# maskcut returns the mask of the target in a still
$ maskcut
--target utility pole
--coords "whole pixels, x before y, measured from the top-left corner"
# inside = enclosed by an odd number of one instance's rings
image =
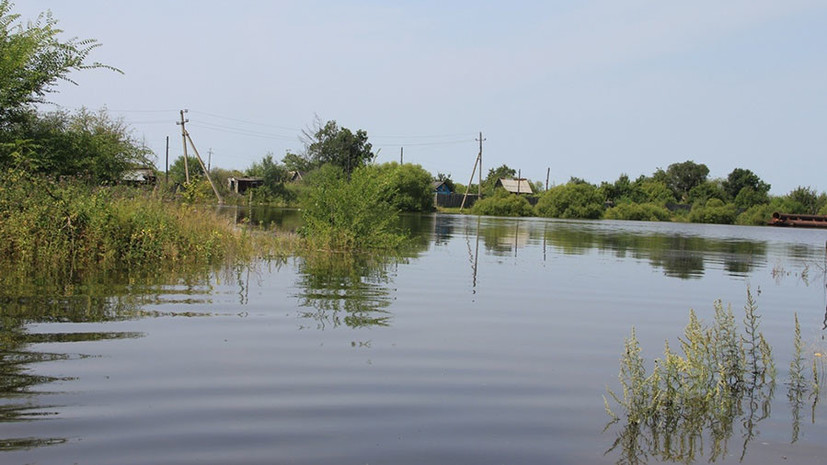
[[[545,186],[545,190],[547,191],[549,186],[548,187],[549,181],[550,171],[550,167],[548,167],[547,170],[547,174]]]
[[[520,194],[521,180],[521,170],[518,170],[517,185],[517,192],[518,196]]]
[[[189,184],[190,180],[188,165],[187,146],[187,133],[185,127],[185,123],[189,121],[184,119],[184,112],[189,112],[185,109],[180,111],[181,121],[175,124],[181,125],[182,131],[183,153],[184,159],[185,175],[186,183]]]
[[[211,169],[211,157],[213,152],[212,148],[209,148],[208,151],[208,158],[207,167],[207,171],[210,171]]]
[[[478,194],[478,199],[481,198],[482,171],[483,169],[482,161],[483,145],[483,141],[487,140],[484,139],[481,130],[479,136],[478,142],[479,140],[479,153],[478,157],[479,163],[479,171]]]
[[[404,151],[404,147],[400,147],[400,165],[404,164],[403,157]]]
[[[204,164],[202,159],[193,142],[190,135],[186,132],[186,138],[189,142],[191,147],[195,153],[196,157],[204,172],[217,198],[219,204],[224,204],[223,200],[211,178],[209,171]]]
[[[460,212],[464,208],[468,194],[468,192],[470,185],[473,181],[474,175],[479,165],[478,200],[481,198],[481,186],[482,180],[481,176],[482,170],[482,142],[485,140],[482,135],[482,131],[480,133],[479,139],[475,139],[480,142],[480,147],[478,155],[476,159],[468,185],[465,192],[460,208]]]
[[[168,182],[169,158],[169,136],[166,136],[166,151],[165,172],[165,186],[168,186]]]

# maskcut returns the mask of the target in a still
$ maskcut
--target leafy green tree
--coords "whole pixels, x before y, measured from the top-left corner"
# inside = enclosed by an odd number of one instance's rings
[[[770,200],[768,193],[765,191],[755,191],[752,186],[744,186],[739,191],[734,200],[734,204],[741,209],[748,209],[753,206],[767,204]]]
[[[359,130],[354,133],[347,128],[339,127],[335,121],[331,120],[323,125],[317,120],[314,132],[307,130],[303,132],[306,149],[303,157],[307,162],[307,167],[314,168],[327,164],[339,167],[348,176],[357,168],[364,166],[371,162],[376,156],[372,151],[372,145],[368,141],[367,133],[363,130]]]
[[[45,102],[46,95],[54,91],[56,84],[60,81],[74,82],[69,77],[71,72],[84,69],[103,68],[119,71],[112,67],[96,62],[89,62],[88,58],[91,52],[100,45],[96,40],[74,38],[63,41],[58,37],[63,31],[57,27],[57,22],[49,12],[43,13],[36,20],[25,25],[18,22],[20,15],[11,13],[13,4],[7,0],[1,0],[0,5],[0,90],[0,129],[18,121],[22,114],[32,109],[32,105]]]
[[[93,112],[83,108],[74,113],[59,111],[39,115],[33,112],[20,113],[18,122],[0,131],[0,164],[7,166],[12,162],[12,152],[23,153],[19,161],[25,163],[28,171],[38,173],[77,177],[96,183],[115,183],[121,180],[127,170],[137,167],[152,166],[152,153],[145,145],[132,136],[129,128],[122,119],[113,118],[104,110]],[[25,141],[23,151],[16,147],[15,141]]]
[[[788,194],[785,198],[785,209],[782,213],[807,214],[817,214],[827,203],[827,195],[823,194],[819,194],[813,188],[807,187],[799,186]]]
[[[400,164],[392,162],[375,166],[375,172],[385,187],[383,198],[397,210],[407,212],[422,212],[434,210],[434,201],[432,189],[432,175],[418,164]]]
[[[749,188],[757,194],[767,194],[772,186],[766,183],[762,180],[754,173],[748,169],[736,168],[731,172],[723,182],[723,187],[730,199],[735,199],[743,188]]]
[[[675,198],[672,192],[665,183],[654,178],[648,178],[641,176],[633,183],[632,200],[637,203],[651,203],[662,206],[675,201]]]
[[[691,188],[686,198],[686,202],[690,204],[700,203],[705,204],[710,199],[715,198],[725,202],[728,200],[728,196],[721,182],[717,180],[707,180]]]
[[[584,219],[596,219],[602,217],[604,206],[604,199],[596,186],[586,183],[570,183],[563,185],[556,186],[543,193],[536,206],[536,211],[539,216],[559,218]]]
[[[709,168],[703,164],[698,164],[689,160],[685,162],[671,164],[667,169],[665,173],[665,179],[667,186],[672,190],[674,197],[680,201],[686,201],[692,188],[701,184],[706,181],[709,173]]]
[[[169,177],[171,182],[175,184],[182,184],[186,183],[186,169],[188,168],[189,171],[190,181],[193,182],[198,179],[204,177],[204,171],[196,157],[187,155],[186,164],[183,154],[173,161],[169,168]]]
[[[736,206],[732,204],[725,204],[724,201],[718,198],[710,198],[705,204],[697,203],[693,206],[689,216],[690,221],[696,223],[725,224],[733,224],[737,216]]]
[[[304,173],[311,171],[314,167],[311,161],[301,155],[288,151],[283,158],[282,162],[288,171],[296,171]]]

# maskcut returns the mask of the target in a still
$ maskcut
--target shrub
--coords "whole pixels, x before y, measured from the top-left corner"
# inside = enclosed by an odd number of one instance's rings
[[[603,212],[603,204],[604,200],[599,193],[598,188],[590,184],[582,183],[570,183],[551,188],[541,196],[536,207],[536,211],[539,216],[548,217],[579,219],[595,219],[600,218]]]
[[[519,217],[524,216],[531,216],[533,212],[532,208],[528,201],[522,196],[510,193],[503,189],[496,189],[493,196],[481,199],[476,202],[471,210],[473,214],[479,215]]]
[[[690,212],[689,219],[691,222],[698,223],[732,224],[735,222],[737,211],[735,205],[729,204],[725,204],[722,200],[715,198],[711,198],[702,206],[695,205]]]
[[[327,164],[316,172],[312,178],[310,186],[302,203],[302,216],[305,223],[299,232],[308,246],[319,249],[336,250],[345,250],[398,247],[405,238],[397,232],[398,212],[385,200],[386,186],[376,174],[377,170],[369,166],[356,169],[348,181],[340,169]]]
[[[608,209],[603,216],[607,219],[643,221],[668,221],[672,218],[669,210],[662,206],[651,203],[640,204],[624,203]]]
[[[410,212],[424,212],[434,210],[434,201],[431,174],[419,165],[411,164],[400,164],[394,162],[378,165],[376,175],[381,177],[386,186],[384,199],[399,211]]]

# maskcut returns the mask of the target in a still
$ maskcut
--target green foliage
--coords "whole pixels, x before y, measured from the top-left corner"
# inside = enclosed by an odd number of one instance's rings
[[[775,207],[771,204],[762,204],[758,205],[753,205],[737,216],[736,220],[736,224],[743,225],[752,225],[756,226],[767,225],[771,220],[773,212],[777,211]]]
[[[105,109],[95,112],[82,108],[74,113],[59,111],[40,115],[30,112],[19,115],[18,121],[0,132],[0,165],[8,167],[22,162],[29,172],[60,176],[70,176],[80,178],[96,184],[119,182],[126,171],[132,168],[152,165],[150,150],[131,135],[131,131],[122,119],[112,118]],[[14,141],[26,141],[20,145]]]
[[[607,209],[603,217],[607,219],[641,221],[670,221],[671,215],[668,209],[660,205],[649,203],[638,204],[630,203],[623,203]]]
[[[770,200],[768,193],[763,191],[756,191],[752,186],[744,186],[735,197],[734,200],[735,205],[740,209],[748,209],[753,206],[767,204]]]
[[[182,155],[175,159],[169,167],[169,172],[170,183],[182,185],[188,181],[186,175],[188,169],[189,173],[190,182],[196,182],[196,180],[204,177],[204,170],[195,156],[187,156],[186,158]]]
[[[597,187],[587,183],[569,183],[564,185],[556,186],[543,193],[538,202],[535,209],[538,215],[544,217],[579,219],[596,219],[602,217],[604,206],[604,200]]]
[[[1,0],[0,5],[0,90],[0,129],[4,129],[21,115],[31,109],[32,104],[45,102],[46,95],[54,91],[55,85],[60,81],[74,82],[69,78],[71,72],[85,69],[106,68],[118,71],[111,67],[95,62],[89,63],[88,58],[91,52],[101,45],[93,39],[80,39],[74,38],[63,41],[58,37],[63,31],[57,28],[57,22],[49,12],[43,13],[33,22],[19,23],[19,15],[11,12],[13,4],[7,0]]]
[[[713,327],[705,327],[692,310],[680,344],[683,355],[673,352],[667,341],[663,357],[655,361],[652,373],[648,375],[634,329],[626,341],[621,359],[620,378],[622,397],[609,390],[609,395],[624,410],[625,424],[611,450],[621,447],[623,455],[620,463],[640,463],[641,458],[652,455],[660,460],[693,463],[704,453],[704,439],[709,438],[708,461],[713,462],[727,454],[727,443],[732,436],[734,424],[744,425],[744,448],[754,435],[754,425],[768,416],[775,385],[775,373],[771,350],[759,329],[757,307],[748,289],[743,334],[739,334],[731,307],[724,308],[720,301],[716,302]],[[614,422],[621,420],[605,399],[606,410]]]
[[[457,192],[457,184],[451,179],[450,174],[447,175],[443,173],[438,173],[434,181],[439,181],[444,183],[452,192]]]
[[[380,177],[385,186],[384,199],[397,210],[405,212],[425,212],[433,210],[434,204],[431,174],[419,165],[411,164],[405,164],[401,165],[395,162],[391,162],[375,166],[376,175]]]
[[[290,169],[294,168],[299,171],[310,171],[326,164],[336,166],[349,176],[357,168],[365,166],[374,159],[375,155],[372,151],[372,145],[368,141],[367,133],[363,130],[358,130],[355,134],[346,128],[340,128],[335,121],[331,120],[324,124],[317,118],[312,129],[303,131],[303,140],[305,144],[305,153],[301,155],[288,153],[285,157],[284,161]]]
[[[284,166],[273,161],[272,154],[268,154],[263,157],[261,161],[254,163],[246,172],[247,176],[260,177],[263,181],[263,185],[254,189],[253,196],[257,202],[271,203],[280,201],[287,202],[293,200],[293,194],[286,189],[285,182],[288,176],[288,171]]]
[[[785,196],[786,199],[784,213],[803,214],[816,214],[827,205],[827,197],[824,193],[819,194],[813,188],[800,186],[795,189]]]
[[[711,181],[707,180],[693,187],[689,192],[686,198],[686,203],[693,204],[693,205],[697,203],[704,204],[711,199],[718,199],[724,202],[728,201],[727,194],[720,181],[716,180]]]
[[[349,250],[395,248],[402,244],[404,237],[397,232],[398,218],[397,212],[385,199],[387,186],[377,175],[377,170],[370,167],[356,168],[349,181],[342,170],[329,165],[317,171],[309,181],[310,186],[302,202],[302,214],[305,224],[300,230],[300,234],[311,248],[329,250]]]
[[[662,175],[655,174],[664,180],[676,199],[683,202],[687,200],[690,190],[706,181],[710,169],[705,164],[698,164],[689,160],[684,162],[671,164]]]
[[[734,223],[737,216],[737,211],[735,205],[731,204],[726,204],[721,200],[717,198],[712,198],[703,205],[697,204],[693,207],[689,215],[689,220],[694,223],[730,224]]]
[[[770,184],[766,183],[750,170],[740,168],[736,168],[731,172],[723,183],[723,187],[727,194],[729,199],[736,199],[743,189],[750,189],[753,193],[766,196],[771,188]],[[743,206],[745,209],[760,202],[758,202]]]
[[[93,188],[77,183],[57,183],[21,170],[7,170],[0,174],[0,263],[12,263],[18,269],[65,275],[92,269],[117,269],[121,267],[140,267],[162,263],[171,268],[198,263],[211,263],[243,248],[244,240],[227,221],[218,217],[212,212],[164,203],[139,191],[125,190],[129,195],[118,195],[110,189]]]
[[[494,195],[477,201],[470,212],[477,215],[500,216],[520,217],[521,216],[532,216],[533,210],[528,201],[522,196],[510,193],[502,189],[496,189]]]

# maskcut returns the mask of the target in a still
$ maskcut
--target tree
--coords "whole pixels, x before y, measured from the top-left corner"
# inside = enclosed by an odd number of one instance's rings
[[[104,110],[93,112],[83,108],[74,113],[59,111],[39,115],[31,111],[19,114],[18,122],[0,131],[0,164],[7,167],[12,161],[12,152],[16,151],[29,172],[63,176],[74,176],[98,183],[117,183],[130,168],[152,166],[152,152],[142,143],[133,137],[129,128],[122,119],[112,117]],[[21,149],[15,141],[26,141]]]
[[[698,164],[690,160],[682,163],[675,163],[670,165],[665,172],[665,178],[667,186],[671,189],[675,197],[680,201],[686,201],[689,193],[692,188],[701,184],[706,180],[709,173],[709,168],[703,164]]]
[[[736,168],[727,176],[727,179],[723,183],[723,187],[730,199],[735,199],[742,189],[749,187],[754,193],[761,194],[766,194],[770,191],[771,186],[763,181],[754,173],[748,169]]]
[[[355,134],[346,128],[340,128],[333,119],[321,126],[321,121],[317,118],[313,129],[303,131],[303,138],[305,145],[305,154],[301,157],[289,157],[290,163],[296,166],[303,166],[310,169],[318,167],[325,164],[329,164],[341,168],[349,176],[356,168],[367,165],[377,156],[372,151],[372,145],[368,141],[367,133],[363,130],[358,130]]]
[[[447,175],[443,173],[438,173],[436,177],[435,181],[443,182],[450,190],[452,192],[456,192],[456,186],[455,182],[451,178],[450,174]]]
[[[489,169],[488,173],[482,184],[482,190],[484,195],[493,195],[495,186],[497,181],[502,178],[508,179],[516,177],[517,171],[509,167],[505,164],[504,164],[496,168]]]
[[[400,211],[409,212],[423,212],[433,210],[434,203],[431,174],[419,165],[413,164],[400,164],[392,162],[376,166],[375,175],[379,177],[385,187],[383,198],[395,208]]]
[[[101,44],[93,39],[82,39],[72,38],[62,42],[57,36],[64,31],[57,28],[57,22],[49,12],[43,13],[36,20],[25,25],[18,24],[19,15],[11,13],[12,3],[7,0],[0,0],[0,90],[0,130],[12,123],[18,121],[22,114],[31,109],[33,104],[45,102],[46,95],[54,91],[58,81],[74,82],[69,77],[71,72],[84,69],[105,68],[121,72],[113,67],[96,62],[88,63],[88,55]]]
[[[190,180],[192,182],[199,178],[204,177],[204,171],[198,160],[195,156],[187,156],[186,166],[183,155],[175,159],[169,168],[169,177],[174,184],[184,184],[186,181],[186,168],[188,168]]]

